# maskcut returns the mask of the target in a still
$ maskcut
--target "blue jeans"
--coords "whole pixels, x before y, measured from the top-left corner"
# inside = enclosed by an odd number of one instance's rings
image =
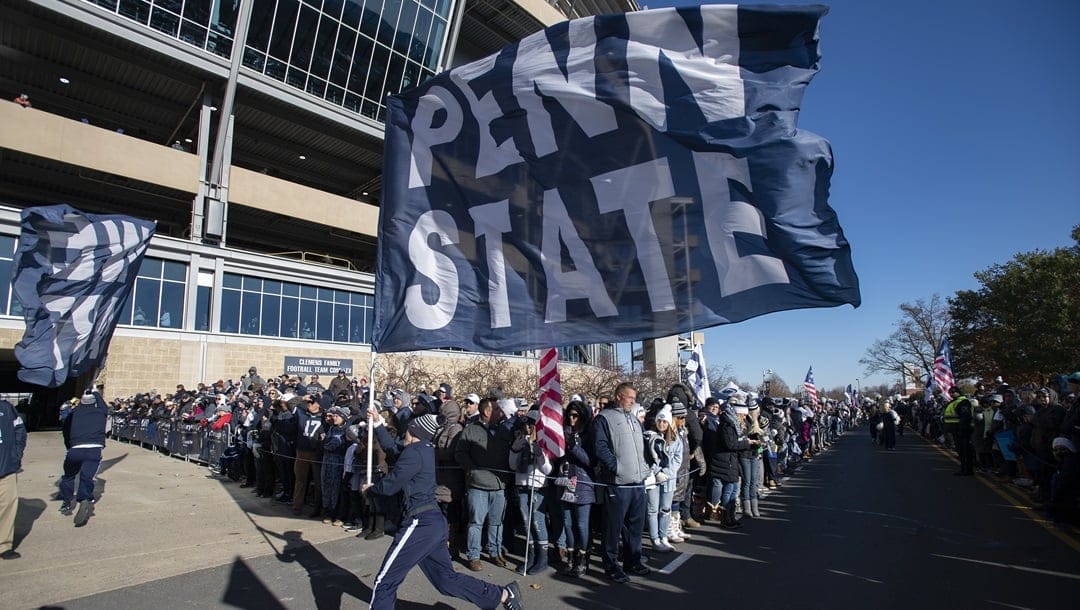
[[[589,525],[591,504],[572,504],[562,503],[562,511],[563,529],[566,539],[566,549],[588,550],[590,538]]]
[[[485,490],[469,488],[467,492],[469,519],[466,555],[469,560],[480,559],[482,535],[485,521],[488,520],[488,552],[492,557],[501,555],[503,522],[505,517],[506,498],[504,490]]]
[[[669,492],[663,489],[664,485],[656,485],[646,490],[647,500],[647,524],[649,536],[652,540],[666,537],[670,521],[671,508],[674,491],[674,485]]]
[[[754,500],[758,499],[758,490],[761,484],[760,471],[757,458],[740,458],[740,469],[742,478],[741,495],[741,500]]]
[[[535,489],[533,492],[531,521],[535,542],[548,543],[548,534],[546,520],[548,511],[546,497],[543,489]],[[530,506],[530,487],[517,487],[520,512],[523,524],[530,522],[529,510]]]

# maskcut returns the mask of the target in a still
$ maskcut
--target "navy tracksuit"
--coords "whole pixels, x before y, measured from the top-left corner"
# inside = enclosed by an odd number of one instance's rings
[[[74,495],[74,501],[93,500],[94,480],[102,458],[102,451],[105,444],[105,430],[108,411],[106,404],[97,392],[83,396],[79,404],[63,415],[63,434],[67,451],[63,466],[64,473],[60,482],[60,492],[63,502],[71,503]],[[74,493],[74,483],[77,475],[79,479],[78,494]]]
[[[418,565],[428,579],[440,593],[466,600],[483,609],[495,609],[501,604],[502,588],[473,577],[455,572],[452,566],[447,542],[448,534],[447,522],[435,499],[435,467],[434,446],[429,442],[414,442],[401,448],[391,437],[383,426],[375,429],[380,445],[390,454],[397,454],[397,460],[391,472],[372,487],[368,492],[383,495],[394,495],[400,491],[404,494],[403,520],[384,559],[374,584],[370,607],[375,610],[390,610],[395,607],[397,589],[414,566]]]

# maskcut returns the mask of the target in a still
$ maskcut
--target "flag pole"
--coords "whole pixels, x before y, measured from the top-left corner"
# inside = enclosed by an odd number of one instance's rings
[[[375,371],[376,365],[376,353],[372,347],[370,354],[370,359],[368,395],[368,404],[367,408],[368,414],[366,460],[367,467],[366,474],[366,484],[371,486],[373,478],[373,454],[374,432],[374,417],[372,413],[374,406]]]
[[[534,495],[535,489],[531,484],[531,479],[529,486],[530,491],[529,498],[529,509],[527,519],[525,524],[526,530],[526,543],[524,555],[524,562],[522,566],[522,575],[527,575],[529,554],[531,543],[531,533],[533,517],[534,501]],[[532,469],[532,464],[528,467]],[[541,449],[537,445],[537,449]],[[530,474],[530,480],[532,475]]]

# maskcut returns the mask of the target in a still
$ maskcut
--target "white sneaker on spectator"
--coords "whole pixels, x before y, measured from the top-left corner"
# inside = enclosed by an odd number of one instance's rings
[[[658,538],[652,540],[652,547],[656,552],[661,553],[670,553],[675,549],[663,539]]]

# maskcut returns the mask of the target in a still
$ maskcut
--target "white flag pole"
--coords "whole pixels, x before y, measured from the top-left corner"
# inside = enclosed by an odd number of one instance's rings
[[[374,432],[374,418],[372,414],[374,407],[375,372],[376,364],[376,353],[372,350],[371,355],[368,385],[368,403],[367,407],[368,411],[367,440],[366,461],[367,465],[366,484],[371,486],[373,478],[373,454]]]

